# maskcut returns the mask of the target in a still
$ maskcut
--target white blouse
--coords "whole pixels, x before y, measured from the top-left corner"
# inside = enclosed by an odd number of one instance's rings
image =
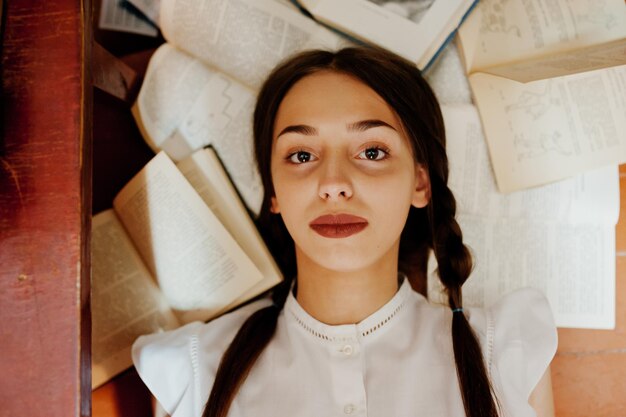
[[[258,359],[231,406],[228,416],[280,417],[285,416],[366,416],[375,417],[430,416],[464,416],[464,411],[455,368],[451,336],[452,313],[449,308],[429,303],[423,296],[413,290],[406,278],[392,299],[369,317],[355,325],[326,325],[310,316],[290,293],[279,318],[275,335]],[[544,296],[538,290],[522,289],[510,294],[489,309],[466,308],[466,314],[481,343],[486,365],[505,416],[523,417],[536,415],[528,403],[529,395],[545,371],[556,351],[557,335],[550,308]],[[165,410],[174,417],[201,416],[222,355],[240,326],[251,313],[270,304],[269,300],[260,300],[208,323],[194,322],[175,330],[141,337],[133,345],[133,359],[140,376]]]

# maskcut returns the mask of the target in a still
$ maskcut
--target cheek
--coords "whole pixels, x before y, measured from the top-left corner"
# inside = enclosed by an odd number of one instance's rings
[[[380,213],[381,220],[386,226],[394,229],[403,228],[409,211],[412,204],[414,186],[414,182],[408,175],[380,180],[372,180],[365,183],[365,187],[362,191],[363,195],[367,195],[372,204],[376,206],[376,210]]]
[[[278,174],[273,176],[274,196],[274,200],[276,203],[276,207],[279,211],[289,229],[289,223],[294,222],[293,218],[303,211],[302,205],[305,200],[306,187],[304,183],[293,178],[281,175],[279,171]]]
[[[379,176],[374,175],[364,178],[360,181],[363,186],[363,193],[370,196],[376,195],[389,201],[401,200],[402,202],[411,200],[415,186],[415,181],[409,169],[398,169]]]
[[[281,161],[276,161],[271,170],[272,180],[275,195],[279,201],[287,199],[291,201],[298,196],[309,192],[315,180],[310,170],[295,169],[291,166],[287,166]]]

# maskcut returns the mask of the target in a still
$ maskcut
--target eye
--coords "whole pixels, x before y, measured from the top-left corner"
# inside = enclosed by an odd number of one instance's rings
[[[301,164],[313,161],[316,159],[310,152],[302,151],[296,151],[298,152],[291,153],[288,157],[287,159],[292,163],[297,164]]]
[[[381,160],[387,157],[388,153],[389,152],[379,147],[369,147],[359,153],[358,158],[361,159],[365,159],[374,161],[375,160]]]

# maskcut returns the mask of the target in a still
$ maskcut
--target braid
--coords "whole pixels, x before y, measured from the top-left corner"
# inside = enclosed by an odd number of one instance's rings
[[[447,289],[449,305],[453,309],[462,307],[461,287],[469,277],[472,267],[472,258],[467,248],[463,243],[461,230],[455,219],[456,207],[456,202],[449,188],[438,176],[434,175],[431,178],[432,195],[437,197],[437,202],[433,201],[430,207],[433,223],[431,232],[433,248],[438,264],[438,269],[441,281]]]
[[[294,243],[285,226],[281,217],[270,213],[269,209],[270,201],[266,198],[263,203],[257,225],[262,236],[270,251],[274,254],[285,280],[274,288],[272,292],[272,305],[258,310],[247,319],[239,330],[223,355],[218,368],[213,386],[203,413],[203,417],[226,417],[231,404],[239,389],[247,377],[252,367],[275,333],[278,318],[284,306],[296,274],[295,255]]]
[[[472,268],[472,258],[467,248],[463,243],[461,230],[455,219],[456,205],[455,199],[441,176],[431,173],[432,196],[437,196],[437,200],[433,199],[429,207],[431,220],[431,234],[434,253],[438,263],[438,272],[442,283],[446,287],[450,308],[454,310],[462,309],[462,286],[469,276]],[[467,319],[463,313],[458,314],[454,312],[452,322],[452,340],[457,373],[466,415],[468,417],[498,417],[497,404],[488,376],[479,342]]]
[[[254,364],[275,333],[278,317],[285,304],[293,278],[284,281],[275,288],[272,295],[273,304],[257,311],[244,322],[221,359],[210,395],[202,415],[204,417],[226,417],[232,401],[247,377]]]

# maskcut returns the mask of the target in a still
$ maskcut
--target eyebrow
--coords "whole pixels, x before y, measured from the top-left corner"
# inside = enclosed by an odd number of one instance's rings
[[[347,124],[347,130],[353,132],[362,132],[372,128],[381,127],[386,127],[396,131],[398,130],[382,120],[374,119],[369,119]],[[318,135],[318,130],[312,126],[304,125],[291,125],[284,128],[277,136],[277,138],[286,133],[296,133],[309,136],[313,136]]]
[[[347,127],[349,131],[362,132],[372,128],[379,127],[386,127],[396,131],[396,129],[387,123],[381,120],[375,119],[371,119],[369,120],[365,120],[356,122],[348,125]]]
[[[296,133],[309,136],[314,136],[318,134],[318,130],[316,128],[306,125],[291,125],[284,128],[277,136],[278,139],[282,134],[291,133]]]

